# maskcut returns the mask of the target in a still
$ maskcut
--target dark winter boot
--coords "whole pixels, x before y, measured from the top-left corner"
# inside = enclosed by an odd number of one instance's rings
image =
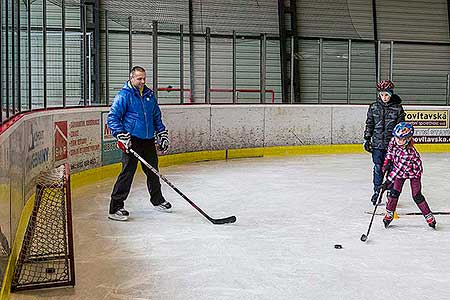
[[[394,212],[392,211],[386,210],[386,213],[383,219],[383,222],[386,229],[392,221],[393,220]]]
[[[428,225],[434,229],[435,229],[436,225],[436,221],[432,213],[429,213],[429,214],[425,216],[426,222],[427,220]]]

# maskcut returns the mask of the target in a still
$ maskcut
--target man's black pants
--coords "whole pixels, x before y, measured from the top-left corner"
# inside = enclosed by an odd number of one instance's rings
[[[112,192],[109,213],[114,213],[119,209],[124,207],[124,202],[128,197],[133,179],[137,168],[138,159],[132,153],[122,153],[122,169],[117,179]],[[158,157],[156,152],[155,141],[154,139],[141,139],[131,136],[131,148],[147,161],[153,167],[158,170]],[[143,164],[141,163],[142,168],[147,177],[147,186],[150,196],[150,200],[153,205],[156,206],[166,201],[162,195],[159,177],[155,174]]]

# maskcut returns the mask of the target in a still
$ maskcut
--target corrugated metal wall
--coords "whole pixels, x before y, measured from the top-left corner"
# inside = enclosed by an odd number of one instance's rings
[[[400,95],[405,102],[417,104],[446,104],[446,94],[448,87],[447,76],[450,72],[450,45],[404,44],[398,44],[394,43],[393,47],[394,51],[393,60],[393,76],[392,78],[396,85],[395,91]],[[387,58],[391,44],[383,44],[382,48],[384,49],[383,53],[385,57],[382,72],[384,78],[389,78],[388,64],[389,58]]]
[[[151,29],[151,22],[154,20],[164,23],[173,24],[183,24],[187,29],[189,17],[188,12],[189,12],[188,1],[184,0],[129,0],[125,1],[119,0],[101,0],[101,9],[108,11],[111,19],[125,27],[128,26],[127,18],[133,15],[135,26],[141,30],[147,29]]]
[[[298,53],[295,54],[295,57],[299,64],[300,70],[300,98],[302,103],[317,103],[318,99],[319,68],[319,40],[299,40]]]
[[[158,84],[160,88],[180,88],[180,36],[176,35],[171,35],[169,36],[158,36],[158,78],[159,82]],[[183,37],[183,59],[184,63],[183,66],[184,70],[183,71],[184,89],[190,89],[190,83],[189,44],[188,37]],[[159,101],[162,103],[180,103],[180,92],[176,91],[159,91],[158,94]],[[187,90],[184,94],[184,102],[189,102],[190,93]]]
[[[372,11],[371,0],[337,0],[333,1],[325,0],[297,0],[297,29],[300,36],[309,37],[332,37],[362,39],[373,39]]]
[[[128,35],[123,33],[111,32],[109,34],[109,77],[110,97],[113,98],[116,93],[120,90],[124,83],[124,82],[128,80],[129,75],[128,50]],[[133,52],[138,51],[138,47],[133,47]]]
[[[449,40],[449,33],[447,0],[376,0],[378,38],[388,40],[415,40],[442,41]],[[337,0],[333,1],[325,0],[297,0],[297,23],[299,36],[310,37],[333,37],[359,39],[374,39],[372,11],[372,0]]]
[[[299,51],[293,55],[300,68],[300,81],[301,103],[366,103],[374,99],[375,67],[375,52],[371,0],[297,0],[297,18]],[[450,71],[450,49],[448,44],[394,43],[391,75],[391,47],[389,40],[439,41],[450,42],[449,33],[447,0],[397,1],[377,0],[377,10],[378,38],[384,40],[380,49],[382,79],[392,76],[398,88],[395,90],[411,103],[442,104],[446,101],[447,75]],[[208,1],[193,0],[193,15],[194,33],[206,33],[206,27],[211,27],[211,89],[224,89],[232,87],[232,30],[244,37],[237,40],[237,88],[259,90],[260,56],[259,33],[268,33],[266,61],[266,89],[275,91],[276,103],[281,100],[279,48],[278,35],[278,3],[270,0],[246,1],[235,0],[221,1],[216,0]],[[159,1],[147,0],[143,3],[135,0],[128,1],[126,6],[118,0],[105,0],[102,8],[109,10],[110,99],[114,96],[128,77],[128,16],[133,16],[133,64],[143,65],[148,71],[149,86],[152,86],[152,47],[151,24],[153,20],[159,20],[159,36],[158,63],[159,87],[180,87],[179,45],[178,24],[184,24],[184,88],[190,88],[190,74],[188,24],[189,16],[188,1],[182,0]],[[78,103],[81,96],[81,66],[80,35],[74,32],[66,36],[66,49],[67,93],[69,105]],[[51,32],[48,36],[48,90],[49,104],[61,98],[60,81],[61,50],[57,50],[61,43],[60,32]],[[197,103],[205,100],[205,36],[195,36],[194,41],[194,92]],[[34,101],[40,105],[42,97],[42,36],[37,32],[32,34],[33,90]],[[57,29],[61,23],[61,9],[59,0],[53,0],[47,3],[48,27]],[[66,8],[67,28],[80,28],[80,10],[78,5]],[[100,50],[101,76],[101,99],[105,94],[105,35],[102,31]],[[42,0],[36,0],[32,6],[32,25],[38,27],[42,25]],[[160,103],[178,103],[180,93],[176,91],[159,93]],[[232,102],[232,92],[212,91],[211,102]],[[259,102],[259,93],[238,93],[238,102]],[[22,18],[22,24],[26,24],[26,11],[23,7]],[[26,73],[26,63],[22,63],[22,79]],[[185,101],[188,102],[189,92],[185,92]],[[348,39],[352,39],[350,54]],[[272,96],[266,93],[266,103]],[[351,73],[347,72],[350,59]],[[319,61],[322,74],[319,78]],[[323,40],[320,48],[320,36]],[[214,36],[215,32],[223,35]]]
[[[367,103],[376,99],[376,92],[374,88],[374,84],[376,80],[375,51],[374,43],[370,42],[356,41],[352,41],[351,62],[351,70],[350,103],[357,104]]]
[[[376,81],[375,58],[375,50],[373,42],[358,41],[352,41],[350,54],[348,40],[322,40],[322,59],[321,80],[319,80],[320,44],[320,40],[310,39],[299,40],[299,51],[295,57],[299,64],[300,68],[300,81],[301,103],[351,103],[355,104],[360,103],[366,103],[371,100],[375,99],[374,81]],[[350,71],[349,68],[349,53],[350,55]],[[350,75],[350,82],[347,80]]]
[[[109,96],[108,103],[111,103],[115,95],[121,88],[129,76],[128,29],[128,20],[116,16],[108,19],[105,21],[104,14],[101,14],[101,21],[100,54],[100,61],[101,83],[100,87],[101,99],[106,99],[106,45],[105,22],[108,23],[108,41],[109,47],[108,51],[109,59]],[[148,55],[151,55],[151,38],[146,37],[136,33],[134,41],[139,47],[133,47],[133,53]],[[146,60],[143,62],[138,59],[140,58],[133,58],[136,59],[136,64],[142,65],[151,76],[151,68],[149,68],[149,63],[151,67],[151,59]]]
[[[446,44],[394,43],[392,48],[393,54],[392,78],[397,87],[396,92],[401,95],[406,103],[423,104],[445,104],[448,86],[447,77],[450,72],[450,43]],[[447,4],[447,0],[410,1],[402,0],[396,1],[394,6],[389,0],[377,0],[377,7],[379,30],[379,38],[383,40],[444,41],[450,42]],[[382,77],[390,77],[389,69],[391,45],[387,42],[382,44]]]
[[[447,0],[398,0],[394,1],[388,0],[377,0],[377,12],[378,34],[379,39],[386,40],[409,40],[432,41],[450,41],[449,33]]]
[[[374,39],[372,16],[372,0],[339,1],[317,0],[298,0],[297,5],[297,23],[299,35],[299,52],[295,54],[300,70],[301,103],[368,103],[375,98],[374,86],[376,81],[375,52],[375,43],[369,41]],[[396,1],[376,0],[378,39],[383,40],[380,49],[380,78],[392,78],[397,86],[396,92],[402,95],[406,103],[431,104],[445,104],[448,87],[447,77],[450,72],[450,45],[447,0]],[[348,49],[348,39],[352,39],[350,58],[351,72],[347,71],[349,58]],[[319,45],[319,37],[323,38],[322,49]],[[395,40],[392,50],[390,40]],[[428,43],[437,40],[440,44]],[[351,78],[351,82],[347,84],[347,78]],[[400,44],[395,41],[405,41]],[[319,70],[322,74],[319,78]],[[319,66],[321,61],[321,71]]]
[[[348,49],[348,44],[346,41],[328,40],[323,40],[323,57],[322,76],[321,103],[347,103],[347,83]]]
[[[255,39],[237,39],[236,52],[237,76],[236,83],[237,89],[242,89],[259,90],[260,86],[259,76],[260,70],[260,41]],[[260,93],[239,93],[239,103],[255,102],[259,102]]]
[[[277,38],[272,40],[267,40],[266,49],[266,90],[273,90],[274,94],[274,102],[280,103],[282,99],[281,86],[281,75],[280,52],[280,42]],[[271,102],[272,93],[265,93],[266,97],[265,102]]]
[[[232,93],[233,63],[232,56],[233,52],[232,43],[232,39],[228,38],[211,38],[211,102],[232,102]],[[223,91],[224,88],[227,91]]]
[[[184,53],[184,88],[190,88],[190,73],[188,27],[188,1],[171,1],[170,10],[164,15],[165,10],[170,9],[166,2],[158,1],[146,1],[151,10],[146,10],[130,8],[118,8],[119,2],[115,1],[105,1],[105,8],[110,10],[110,30],[115,33],[110,34],[110,97],[111,99],[126,79],[124,75],[128,67],[128,54],[124,46],[128,44],[128,16],[132,14],[133,30],[146,31],[150,33],[152,20],[159,20],[158,53],[158,69],[159,87],[170,87],[179,88],[179,37],[165,34],[177,32],[177,28],[171,22],[184,25],[185,36]],[[267,0],[242,4],[242,1],[197,1],[193,0],[193,21],[195,33],[206,33],[206,27],[210,26],[212,34],[216,33],[227,34],[223,37],[211,37],[211,102],[232,102],[232,92],[215,91],[215,89],[232,88],[232,35],[233,29],[240,34],[249,34],[256,37],[262,32],[278,34],[278,26],[277,3]],[[251,38],[244,40],[239,40],[237,44],[237,88],[250,89],[259,89],[259,39]],[[206,46],[205,37],[194,37],[193,70],[195,79],[193,92],[196,102],[203,102],[205,98],[205,56]],[[133,33],[133,64],[139,64],[147,68],[149,85],[152,86],[151,80],[152,54],[152,35]],[[279,44],[269,44],[268,51],[267,83],[280,97],[279,66]],[[179,92],[172,92],[159,91],[160,103],[175,103],[179,101]],[[259,93],[239,93],[238,101],[243,102],[250,101],[259,102]],[[101,69],[105,68],[104,49],[102,55]],[[185,102],[189,97],[189,92],[185,92]],[[256,17],[248,18],[249,14]],[[271,93],[266,96],[271,99]]]
[[[153,36],[149,33],[146,34],[142,33],[134,33],[133,36],[133,42],[132,40],[133,47],[132,51],[133,61],[133,65],[138,65],[146,69],[148,80],[152,81],[151,80],[153,75]],[[126,68],[128,69],[128,48],[125,54],[124,51],[120,52],[120,48],[115,47],[111,49],[115,55],[109,58],[115,61],[122,58],[126,63]],[[122,85],[128,78],[128,76],[123,77],[123,74],[115,74],[110,73],[110,77],[113,74],[115,79],[118,76],[122,75]],[[128,45],[128,35],[122,34],[122,40],[126,35],[126,45]],[[117,88],[112,91],[110,91],[110,95],[114,95],[117,91]],[[120,44],[120,42],[114,39],[115,43]],[[114,35],[118,37],[118,34]],[[127,57],[124,57],[126,53]],[[125,67],[123,64],[122,67]]]
[[[192,0],[193,6],[193,18],[194,32],[199,33],[206,33],[206,27],[210,27],[212,33],[224,33],[231,34],[233,29],[239,34],[258,34],[262,33],[273,34],[278,34],[278,7],[277,1],[269,0],[249,0],[245,1],[239,0]]]
[[[206,41],[204,37],[194,37],[193,57],[194,77],[194,85],[193,94],[194,102],[203,102],[205,98],[205,75],[206,70],[205,66],[206,50]]]
[[[373,84],[369,84],[371,88],[367,88],[367,81],[375,82],[375,47],[373,42],[358,42],[352,41],[350,54],[348,39],[365,40],[373,40],[374,36],[371,0],[339,0],[335,1],[321,0],[314,1],[306,0],[297,0],[297,30],[301,37],[313,37],[318,39],[299,39],[299,52],[295,55],[300,71],[300,103],[363,103],[372,100],[374,96]],[[351,70],[350,74],[348,69],[349,63],[349,53],[351,62]],[[325,38],[341,38],[342,40],[331,40]],[[319,38],[323,38],[321,46]],[[347,83],[350,75],[351,81]]]

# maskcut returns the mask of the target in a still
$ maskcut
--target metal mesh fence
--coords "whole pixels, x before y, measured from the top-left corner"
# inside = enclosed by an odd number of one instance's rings
[[[101,10],[89,3],[82,5],[74,0],[66,1],[63,9],[61,0],[33,0],[30,5],[23,1],[16,2],[6,1],[2,11],[1,72],[2,89],[0,97],[1,123],[22,111],[52,107],[95,105],[109,105],[126,80],[132,65],[142,65],[147,71],[147,85],[156,90],[160,104],[191,103],[273,103],[289,102],[309,104],[366,104],[372,102],[375,96],[374,84],[380,77],[393,79],[406,104],[448,105],[450,101],[449,41],[433,42],[373,40],[371,23],[367,19],[371,10],[366,7],[339,1],[330,6],[327,1],[301,2],[297,8],[297,37],[288,36],[282,42],[279,34],[278,3],[270,0],[246,1],[232,0],[225,2],[220,0],[202,1],[164,0],[128,1],[126,6],[118,0],[105,0]],[[65,26],[63,31],[62,13],[65,12]],[[265,44],[260,43],[262,34],[266,37]],[[350,23],[338,26],[343,19]],[[181,35],[180,26],[184,28]]]

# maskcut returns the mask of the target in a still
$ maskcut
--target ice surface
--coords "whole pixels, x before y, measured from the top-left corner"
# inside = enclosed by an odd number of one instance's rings
[[[160,213],[150,207],[143,173],[137,173],[126,207],[132,215],[128,223],[107,220],[109,198],[115,178],[106,180],[73,190],[74,227],[77,283],[75,288],[33,291],[14,294],[12,299],[128,299],[132,300],[151,299],[209,300],[214,299],[328,299],[356,300],[369,299],[448,299],[450,282],[450,216],[436,216],[438,231],[430,229],[422,216],[401,216],[386,230],[382,224],[382,216],[376,216],[368,241],[364,243],[360,241],[361,234],[366,232],[371,216],[365,212],[374,209],[370,202],[371,188],[371,157],[365,154],[319,155],[271,158],[258,158],[196,163],[162,168],[161,172],[176,186],[207,213],[215,218],[237,215],[237,223],[228,225],[212,225],[168,186],[162,182],[164,195],[174,206],[173,213]],[[450,211],[450,154],[422,154],[424,163],[423,192],[433,211]],[[418,212],[410,194],[409,184],[406,184],[398,205],[398,212]],[[335,249],[334,244],[341,244],[343,249]]]

